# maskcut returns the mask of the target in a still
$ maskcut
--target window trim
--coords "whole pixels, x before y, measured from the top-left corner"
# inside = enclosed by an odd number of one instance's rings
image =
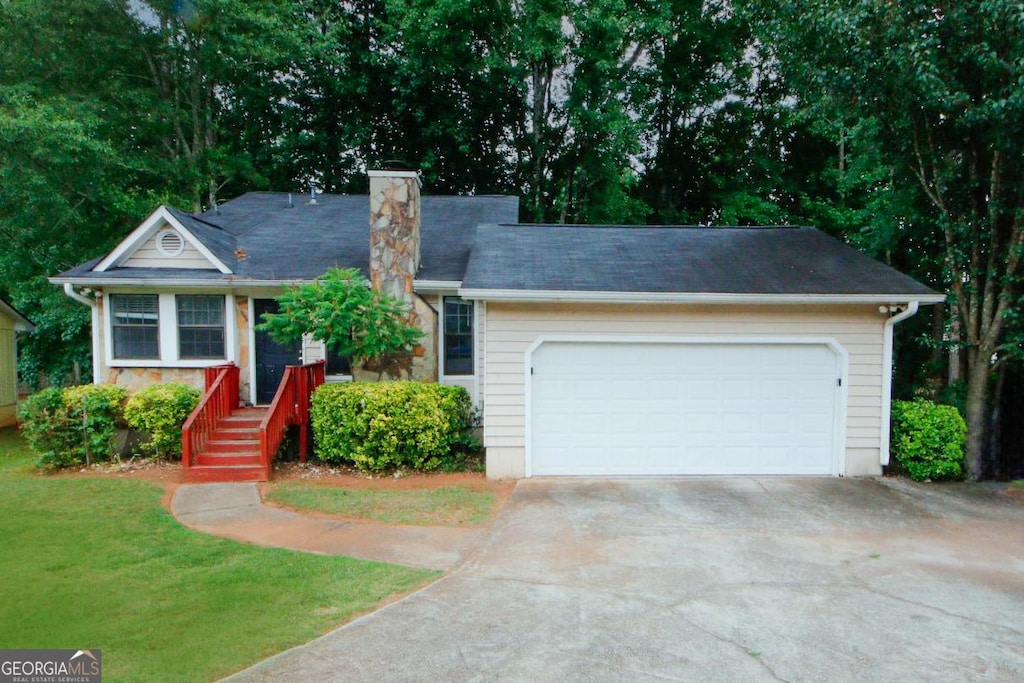
[[[238,333],[236,315],[236,298],[235,293],[208,289],[161,291],[134,287],[102,292],[102,327],[103,359],[107,368],[135,367],[140,368],[201,368],[237,361],[237,343]],[[225,308],[224,331],[224,357],[208,359],[179,359],[179,345],[177,321],[176,298],[178,294],[202,294],[223,296]],[[159,358],[139,359],[113,357],[112,309],[110,296],[120,294],[154,294],[158,295],[159,329],[158,335],[160,354]]]
[[[119,327],[130,328],[134,327],[155,328],[156,336],[156,356],[134,356],[116,357],[120,361],[148,361],[159,360],[161,349],[161,317],[159,295],[151,293],[119,293],[111,296],[109,303],[110,354],[113,358],[116,331]],[[121,297],[146,297],[155,298],[157,306],[156,311],[157,317],[155,326],[151,324],[141,325],[117,325],[114,307],[114,300]]]
[[[177,356],[178,360],[186,360],[190,361],[197,360],[217,360],[223,362],[226,356],[226,346],[227,340],[226,299],[224,295],[220,294],[192,293],[179,293],[174,295],[175,313]],[[216,297],[221,299],[221,325],[199,325],[195,324],[183,326],[181,320],[181,312],[180,304],[183,297]],[[185,356],[182,351],[182,327],[193,329],[219,329],[222,334],[221,344],[224,348],[222,353],[218,356]]]
[[[478,325],[477,314],[477,302],[454,295],[442,295],[441,300],[440,329],[440,376],[448,378],[468,378],[476,376],[478,343],[477,336]],[[470,368],[468,372],[459,372],[453,373],[448,371],[448,350],[447,315],[447,305],[449,300],[455,300],[458,304],[469,305],[469,314],[471,329],[469,333],[470,349],[469,359],[470,363]]]

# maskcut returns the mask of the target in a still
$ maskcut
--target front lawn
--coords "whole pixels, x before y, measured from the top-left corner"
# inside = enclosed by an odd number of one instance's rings
[[[347,517],[401,524],[446,526],[479,525],[489,522],[500,508],[501,500],[495,492],[457,485],[429,488],[396,490],[365,488],[348,488],[302,482],[283,482],[272,485],[266,495],[267,500],[294,508],[321,512]]]
[[[0,430],[0,573],[3,595],[0,601],[0,648],[91,648],[103,650],[104,681],[215,680],[275,653],[310,640],[396,594],[405,593],[436,577],[439,573],[347,558],[323,556],[247,545],[194,532],[180,525],[160,504],[162,489],[150,482],[99,478],[39,476],[34,472],[34,456],[13,429]]]

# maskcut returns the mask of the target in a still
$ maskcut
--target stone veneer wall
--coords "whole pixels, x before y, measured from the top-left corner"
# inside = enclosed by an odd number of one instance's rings
[[[408,322],[424,331],[423,340],[410,357],[390,366],[389,377],[437,381],[437,312],[414,292],[414,280],[420,264],[420,191],[417,173],[409,171],[370,171],[370,265],[371,283],[374,289],[409,304]],[[380,373],[373,367],[354,371],[356,379],[375,379]]]
[[[252,379],[250,375],[251,364],[250,359],[250,322],[249,318],[248,297],[235,295],[235,311],[238,348],[236,358],[240,369],[239,378],[239,387],[240,399],[244,405],[251,401],[250,387]]]
[[[104,382],[125,387],[130,393],[134,393],[153,384],[172,382],[178,382],[191,385],[202,391],[205,389],[205,373],[203,368],[151,368],[118,367],[108,368]]]

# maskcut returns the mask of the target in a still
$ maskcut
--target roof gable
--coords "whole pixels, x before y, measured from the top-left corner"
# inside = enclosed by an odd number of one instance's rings
[[[225,264],[224,253],[230,247],[231,237],[218,227],[172,208],[161,205],[116,247],[96,265],[91,270],[95,272],[106,272],[118,267],[125,267],[128,261],[156,238],[159,232],[169,227],[182,237],[190,249],[195,251],[209,266],[198,266],[204,269],[214,269],[228,275],[233,271]],[[194,261],[190,260],[178,267],[172,258],[167,258],[163,268],[173,269],[177,267],[192,268],[197,267]],[[214,250],[222,252],[219,256]]]

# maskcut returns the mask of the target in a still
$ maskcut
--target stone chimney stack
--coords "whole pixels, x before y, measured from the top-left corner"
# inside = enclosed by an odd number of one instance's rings
[[[420,186],[417,172],[408,170],[370,170],[369,174],[370,206],[370,266],[371,282],[374,289],[390,295],[401,301],[414,304],[413,282],[420,264]]]

